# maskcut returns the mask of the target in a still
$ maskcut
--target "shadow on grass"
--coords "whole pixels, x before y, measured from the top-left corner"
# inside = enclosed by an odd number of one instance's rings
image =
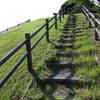
[[[35,84],[34,83],[35,80],[37,85],[36,88],[36,89],[39,88],[42,94],[43,92],[43,95],[37,100],[45,100],[45,98],[49,100],[57,100],[53,94],[56,90],[57,90],[58,86],[56,82],[49,82],[51,81],[47,82],[45,79],[45,76],[43,81],[43,77],[41,81],[41,79],[40,76],[34,71],[32,71],[32,75],[34,78],[34,79],[31,84],[29,88],[29,89],[33,89]],[[74,15],[69,15],[68,19],[67,20],[65,26],[64,24],[64,29],[71,28],[72,30],[73,35],[75,30],[75,28],[77,23],[76,22],[77,17]],[[60,67],[62,66],[52,66],[46,65],[46,68],[48,68],[48,70],[52,71],[52,72],[51,76],[55,77],[56,76],[60,73],[60,70],[62,70],[66,68],[66,66]],[[75,86],[76,88],[76,83],[74,84],[66,83],[68,84],[64,83],[62,84],[66,84],[66,88],[69,87],[67,88],[72,88],[73,85],[73,87]],[[75,94],[74,93],[70,93],[66,96],[65,100],[69,98],[73,99],[71,98],[73,98]],[[59,52],[63,52],[66,51],[66,47],[62,48],[55,48],[58,49]],[[75,74],[76,73],[70,73],[66,78],[72,78]],[[75,69],[77,69],[77,67],[73,68],[74,67],[67,66],[67,69],[69,69],[73,71]],[[72,49],[73,51],[81,47],[82,47],[82,45],[78,45],[80,46],[74,47]],[[50,43],[54,46],[56,45],[54,41],[50,41],[49,43]],[[75,54],[76,58],[79,57],[79,54]],[[80,84],[79,85],[78,83],[77,88],[80,88]],[[68,55],[70,56],[66,56],[68,57],[72,57],[72,55]],[[47,89],[47,84],[49,87],[49,89]],[[71,39],[75,39],[75,35],[74,37]],[[59,58],[58,56],[58,60],[59,62]],[[72,74],[74,75],[72,76],[71,74]],[[74,40],[73,43],[74,45]],[[63,44],[65,43],[64,41]],[[44,66],[39,66],[42,67]],[[71,94],[73,95],[70,95]]]

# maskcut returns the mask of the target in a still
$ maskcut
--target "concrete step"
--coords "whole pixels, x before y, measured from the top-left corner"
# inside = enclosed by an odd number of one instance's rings
[[[67,66],[65,67],[72,66],[82,66],[88,64],[86,63],[75,63],[71,61],[73,60],[68,60],[66,61],[61,61],[53,63],[52,62],[50,63],[46,63],[46,65],[53,66]]]
[[[87,34],[76,34],[78,35],[74,34],[76,35],[73,34],[71,35],[60,35],[58,36],[66,38],[68,37],[72,37],[79,36],[83,36]]]
[[[95,53],[87,52],[72,52],[66,51],[68,52],[57,52],[56,55],[72,55],[85,54],[90,54],[90,55]]]
[[[76,45],[72,44],[64,45],[55,45],[55,48],[71,48],[75,47],[75,49],[79,48],[86,45],[89,45],[90,43],[86,44],[82,44]]]
[[[79,39],[69,39],[65,40],[61,39],[62,40],[56,40],[59,42],[73,42]]]
[[[86,79],[80,78],[75,76],[73,72],[70,70],[67,71],[63,70],[59,70],[55,71],[53,75],[48,77],[40,78],[43,80],[49,81],[62,82],[94,82],[94,80],[90,79]]]
[[[82,33],[84,31],[79,31],[67,32],[66,31],[61,33]]]
[[[71,28],[72,27],[68,28],[70,27],[62,29],[64,31],[68,31],[73,29],[73,27]],[[85,28],[74,28],[74,30],[80,30]]]
[[[78,24],[64,24],[68,26],[73,25],[74,26]]]
[[[69,45],[55,45],[55,48],[62,48],[67,47],[71,48],[75,46],[72,44]]]
[[[66,31],[68,30],[72,30],[73,28],[73,26],[72,28],[68,28],[62,29]],[[85,29],[87,28],[74,28],[75,29],[73,30],[78,30]]]
[[[61,42],[73,42],[79,40],[87,40],[85,39],[61,39],[56,41]]]

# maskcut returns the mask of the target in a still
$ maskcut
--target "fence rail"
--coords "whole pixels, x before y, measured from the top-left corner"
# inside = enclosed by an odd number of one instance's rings
[[[100,25],[100,21],[98,20],[98,16],[96,14],[95,16],[90,12],[89,11],[83,4],[82,6],[82,10],[84,14],[85,15],[87,20],[89,20],[89,28],[91,28],[93,25],[95,32],[95,40],[98,40],[98,34],[100,37],[100,32],[98,28],[98,25]],[[93,18],[94,22],[92,20]],[[92,19],[91,20],[91,18],[92,18]],[[92,23],[92,26],[91,25]]]
[[[31,21],[30,20],[30,19],[27,21],[26,21],[14,26],[0,32],[1,35],[3,33],[16,27],[26,23]]]
[[[31,52],[34,48],[46,34],[46,39],[48,43],[49,41],[49,31],[53,26],[54,25],[55,25],[55,29],[57,29],[57,21],[59,20],[61,23],[61,14],[64,19],[65,9],[65,7],[63,7],[58,13],[54,13],[54,17],[52,17],[49,21],[47,18],[45,24],[43,25],[31,35],[29,33],[25,34],[25,38],[27,38],[16,47],[11,51],[4,57],[0,60],[0,66],[4,64],[7,60],[17,52],[20,48],[26,44],[26,52],[19,60],[8,73],[4,76],[0,82],[0,89],[2,87],[11,76],[19,66],[24,60],[27,56],[28,71],[31,73],[33,71],[32,66]],[[35,36],[39,31],[45,27],[46,25],[46,30],[38,40],[31,46],[30,42],[31,38]],[[55,17],[55,21],[49,28],[49,22],[51,22]],[[57,15],[59,15],[58,19],[57,20]]]

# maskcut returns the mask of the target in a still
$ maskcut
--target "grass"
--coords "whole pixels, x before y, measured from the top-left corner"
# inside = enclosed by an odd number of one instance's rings
[[[76,75],[82,77],[84,73],[84,77],[91,79],[92,77],[92,79],[96,79],[100,72],[100,67],[97,67],[95,64],[92,68],[89,64],[86,68],[86,66],[84,66],[81,68],[77,68],[77,72]],[[86,73],[87,72],[89,73]]]
[[[100,67],[95,64],[96,62],[94,54],[94,51],[99,52],[99,48],[98,48],[94,50],[94,46],[93,43],[96,44],[95,40],[91,45],[91,38],[93,41],[93,39],[90,34],[91,33],[90,29],[86,29],[88,28],[88,23],[82,13],[70,16],[71,15],[65,15],[65,18],[62,18],[62,23],[58,22],[57,27],[58,25],[58,29],[57,29],[53,26],[51,30],[49,32],[50,40],[49,44],[46,40],[45,36],[40,42],[32,51],[32,65],[34,70],[34,74],[32,76],[28,71],[27,64],[27,60],[26,58],[23,62],[11,77],[7,82],[0,90],[0,99],[3,100],[20,100],[23,95],[27,87],[30,83],[29,88],[24,97],[25,98],[29,98],[45,100],[53,100],[58,99],[56,100],[61,100],[61,98],[54,92],[58,89],[62,89],[62,88],[71,94],[74,95],[75,100],[86,99],[93,97],[93,99],[99,98],[100,88],[100,84],[99,86],[100,81],[99,77],[100,73]],[[61,69],[67,70],[74,71],[76,76],[81,77],[87,79],[93,79],[97,82],[95,83],[94,83],[89,86],[85,84],[81,85],[82,84],[76,84],[72,86],[71,85],[72,89],[66,90],[66,86],[62,86],[54,82],[46,82],[44,78],[41,82],[40,78],[42,77],[46,78],[44,77],[51,75],[51,77],[54,70],[59,70],[59,67],[55,67],[49,66],[46,65],[46,62],[50,63],[51,62],[56,62],[64,60],[68,60],[71,59],[76,63],[81,63],[79,62],[88,63],[85,65],[80,67],[68,68],[63,68]],[[29,33],[31,34],[34,32],[41,26],[45,23],[45,18],[41,19],[37,19],[39,20],[29,22],[23,25],[19,26],[14,29],[7,32],[1,35],[0,36],[0,53],[1,51],[0,59],[4,56],[14,48],[21,42],[25,39],[25,33]],[[74,48],[65,48],[59,49],[55,48],[55,45],[63,45],[68,44],[67,42],[59,43],[56,41],[59,39],[66,39],[58,36],[62,34],[63,29],[67,28],[71,28],[69,27],[73,27],[71,31],[70,29],[67,33],[64,33],[64,35],[69,34],[74,34],[73,31],[75,31],[75,28],[81,28],[82,33],[74,33],[77,34],[86,34],[78,37],[74,36],[73,38],[66,38],[69,39],[78,39],[78,40],[71,43],[76,46],[72,47]],[[9,59],[6,63],[1,66],[0,67],[0,78],[1,80],[5,74],[9,71],[18,60],[26,51],[26,47],[24,45],[20,50]],[[61,51],[69,51],[73,53],[74,52],[85,52],[85,54],[77,54],[66,56],[60,56],[56,55],[56,52],[60,52]],[[44,28],[35,36],[31,39],[31,45],[33,45],[38,38],[45,32],[45,28]],[[78,24],[75,26],[68,26],[65,24],[71,24],[69,23]],[[72,17],[75,17],[75,21],[72,20]],[[50,24],[49,26],[55,21],[53,20]],[[34,75],[37,78],[33,78]],[[30,85],[31,80],[33,81]],[[91,66],[90,62],[91,63],[93,64]],[[82,28],[87,28],[85,29]]]
[[[7,82],[0,90],[0,99],[2,100],[6,99],[4,100],[16,100],[20,99],[23,95],[27,87],[32,79],[32,75],[28,72],[27,65],[27,60],[26,58],[23,62],[15,72],[10,78]],[[23,25],[17,27],[1,35],[0,36],[0,60],[3,57],[19,44],[25,39],[25,33],[29,33],[32,34],[34,32],[41,26],[45,23],[45,19],[47,18],[44,18],[29,22]],[[57,42],[53,43],[54,42],[47,43],[46,38],[45,36],[41,41],[34,49],[32,52],[32,65],[34,70],[41,75],[41,74],[46,75],[44,74],[48,74],[49,68],[46,68],[43,64],[43,59],[46,52],[50,51],[54,48],[54,44]],[[0,81],[7,73],[15,64],[26,51],[26,47],[24,46],[15,54],[5,63],[1,66],[0,67]],[[62,18],[62,22],[61,24],[58,20],[58,29],[55,29],[54,25],[50,31],[49,30],[50,41],[52,41],[56,39],[57,37],[57,35],[63,27],[67,18],[67,14],[63,20]],[[31,39],[31,45],[33,45],[38,38],[45,32],[45,28],[43,28],[38,34]],[[50,22],[49,26],[55,21],[53,20],[54,21]],[[48,19],[50,19],[49,17]]]

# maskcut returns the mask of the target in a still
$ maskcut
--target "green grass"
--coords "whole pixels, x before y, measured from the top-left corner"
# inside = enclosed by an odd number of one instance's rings
[[[44,100],[55,100],[55,98],[58,100],[62,100],[53,92],[59,87],[66,89],[66,87],[61,87],[59,84],[50,82],[45,82],[45,78],[43,81],[39,80],[40,77],[45,77],[51,75],[52,77],[52,72],[55,70],[59,69],[59,67],[54,67],[48,66],[47,67],[46,62],[57,62],[59,61],[72,59],[72,61],[76,63],[82,63],[80,62],[87,63],[87,64],[83,66],[71,68],[66,68],[63,70],[70,70],[74,71],[76,76],[81,77],[87,79],[93,79],[97,82],[96,83],[89,86],[85,84],[81,86],[81,84],[73,86],[72,90],[68,90],[69,93],[75,95],[75,100],[85,99],[91,97],[91,95],[95,98],[99,98],[100,88],[99,81],[100,81],[99,77],[100,73],[100,67],[95,65],[96,61],[94,55],[94,49],[90,39],[90,35],[91,31],[88,29],[79,29],[83,31],[82,33],[75,33],[78,34],[86,34],[83,36],[76,37],[70,38],[66,38],[69,39],[79,39],[78,40],[71,43],[75,45],[73,48],[69,48],[57,49],[56,50],[55,45],[62,45],[71,44],[69,43],[64,42],[62,43],[58,43],[57,40],[60,39],[66,39],[62,37],[58,36],[61,35],[64,28],[71,28],[66,25],[67,24],[73,23],[73,22],[71,18],[73,17],[69,15],[65,15],[65,18],[62,18],[62,23],[58,22],[57,26],[59,27],[56,30],[54,25],[50,31],[49,32],[50,40],[49,44],[46,40],[46,35],[32,51],[32,65],[35,72],[35,73],[36,74],[32,75],[28,72],[27,64],[27,60],[26,58],[23,62],[7,82],[0,90],[0,100],[20,100],[23,95],[27,87],[30,84],[29,88],[24,97],[27,98],[33,98]],[[19,26],[14,29],[7,32],[1,35],[0,36],[0,59],[3,57],[25,39],[25,33],[29,33],[31,34],[34,32],[41,26],[45,23],[46,18],[42,18],[34,21],[29,22],[23,25]],[[0,81],[6,74],[24,54],[26,51],[26,46],[24,46],[15,54],[5,63],[1,66],[0,67]],[[77,28],[88,28],[88,22],[83,15],[84,14],[76,14],[75,16],[74,14],[75,20],[76,26],[73,26],[73,29],[64,34],[74,34],[73,31]],[[81,52],[89,52],[86,54],[81,54],[65,56],[60,56],[56,55],[56,52],[60,52],[60,51]],[[43,28],[38,34],[31,39],[31,47],[35,42],[46,30],[46,28]],[[34,78],[31,84],[30,83],[33,77],[34,76],[37,78]],[[50,22],[49,26],[55,21],[53,20],[54,21]],[[92,63],[92,67],[91,65],[90,63]],[[100,49],[96,50],[99,51],[99,50]]]
[[[100,67],[97,67],[95,64],[92,68],[90,65],[85,66],[85,65],[81,68],[77,68],[77,72],[76,75],[82,77],[84,74],[85,79],[86,78],[98,79],[97,75],[98,76],[100,72]],[[87,72],[89,73],[86,73]]]
[[[0,99],[2,100],[6,99],[4,100],[19,100],[23,95],[28,85],[32,79],[32,75],[28,72],[27,65],[27,60],[26,58],[23,62],[15,72],[10,78],[7,82],[0,90]],[[23,25],[17,27],[1,35],[0,36],[0,59],[6,55],[8,53],[14,48],[22,42],[25,38],[25,33],[29,33],[32,34],[34,32],[41,26],[45,23],[45,19],[47,18],[44,18],[29,22]],[[58,33],[63,29],[63,25],[65,24],[67,18],[67,14],[63,20],[62,18],[62,23],[61,23],[58,21],[57,27],[58,25],[58,30],[57,28],[56,30],[54,25],[50,31],[49,32],[50,40],[49,44],[46,40],[46,36],[44,36],[44,37],[36,47],[32,51],[32,65],[34,70],[41,75],[42,73],[43,75],[47,74],[50,69],[45,67],[43,64],[43,59],[46,53],[46,52],[50,51],[54,48],[54,44],[56,44],[56,42],[54,43],[53,41],[57,39]],[[0,81],[8,72],[22,56],[26,51],[26,46],[24,46],[15,54],[6,62],[1,66],[0,67]],[[31,45],[33,45],[38,38],[46,31],[46,28],[43,28],[38,34],[31,39]],[[54,20],[49,23],[49,27],[54,21]],[[48,19],[50,19],[49,17]]]

